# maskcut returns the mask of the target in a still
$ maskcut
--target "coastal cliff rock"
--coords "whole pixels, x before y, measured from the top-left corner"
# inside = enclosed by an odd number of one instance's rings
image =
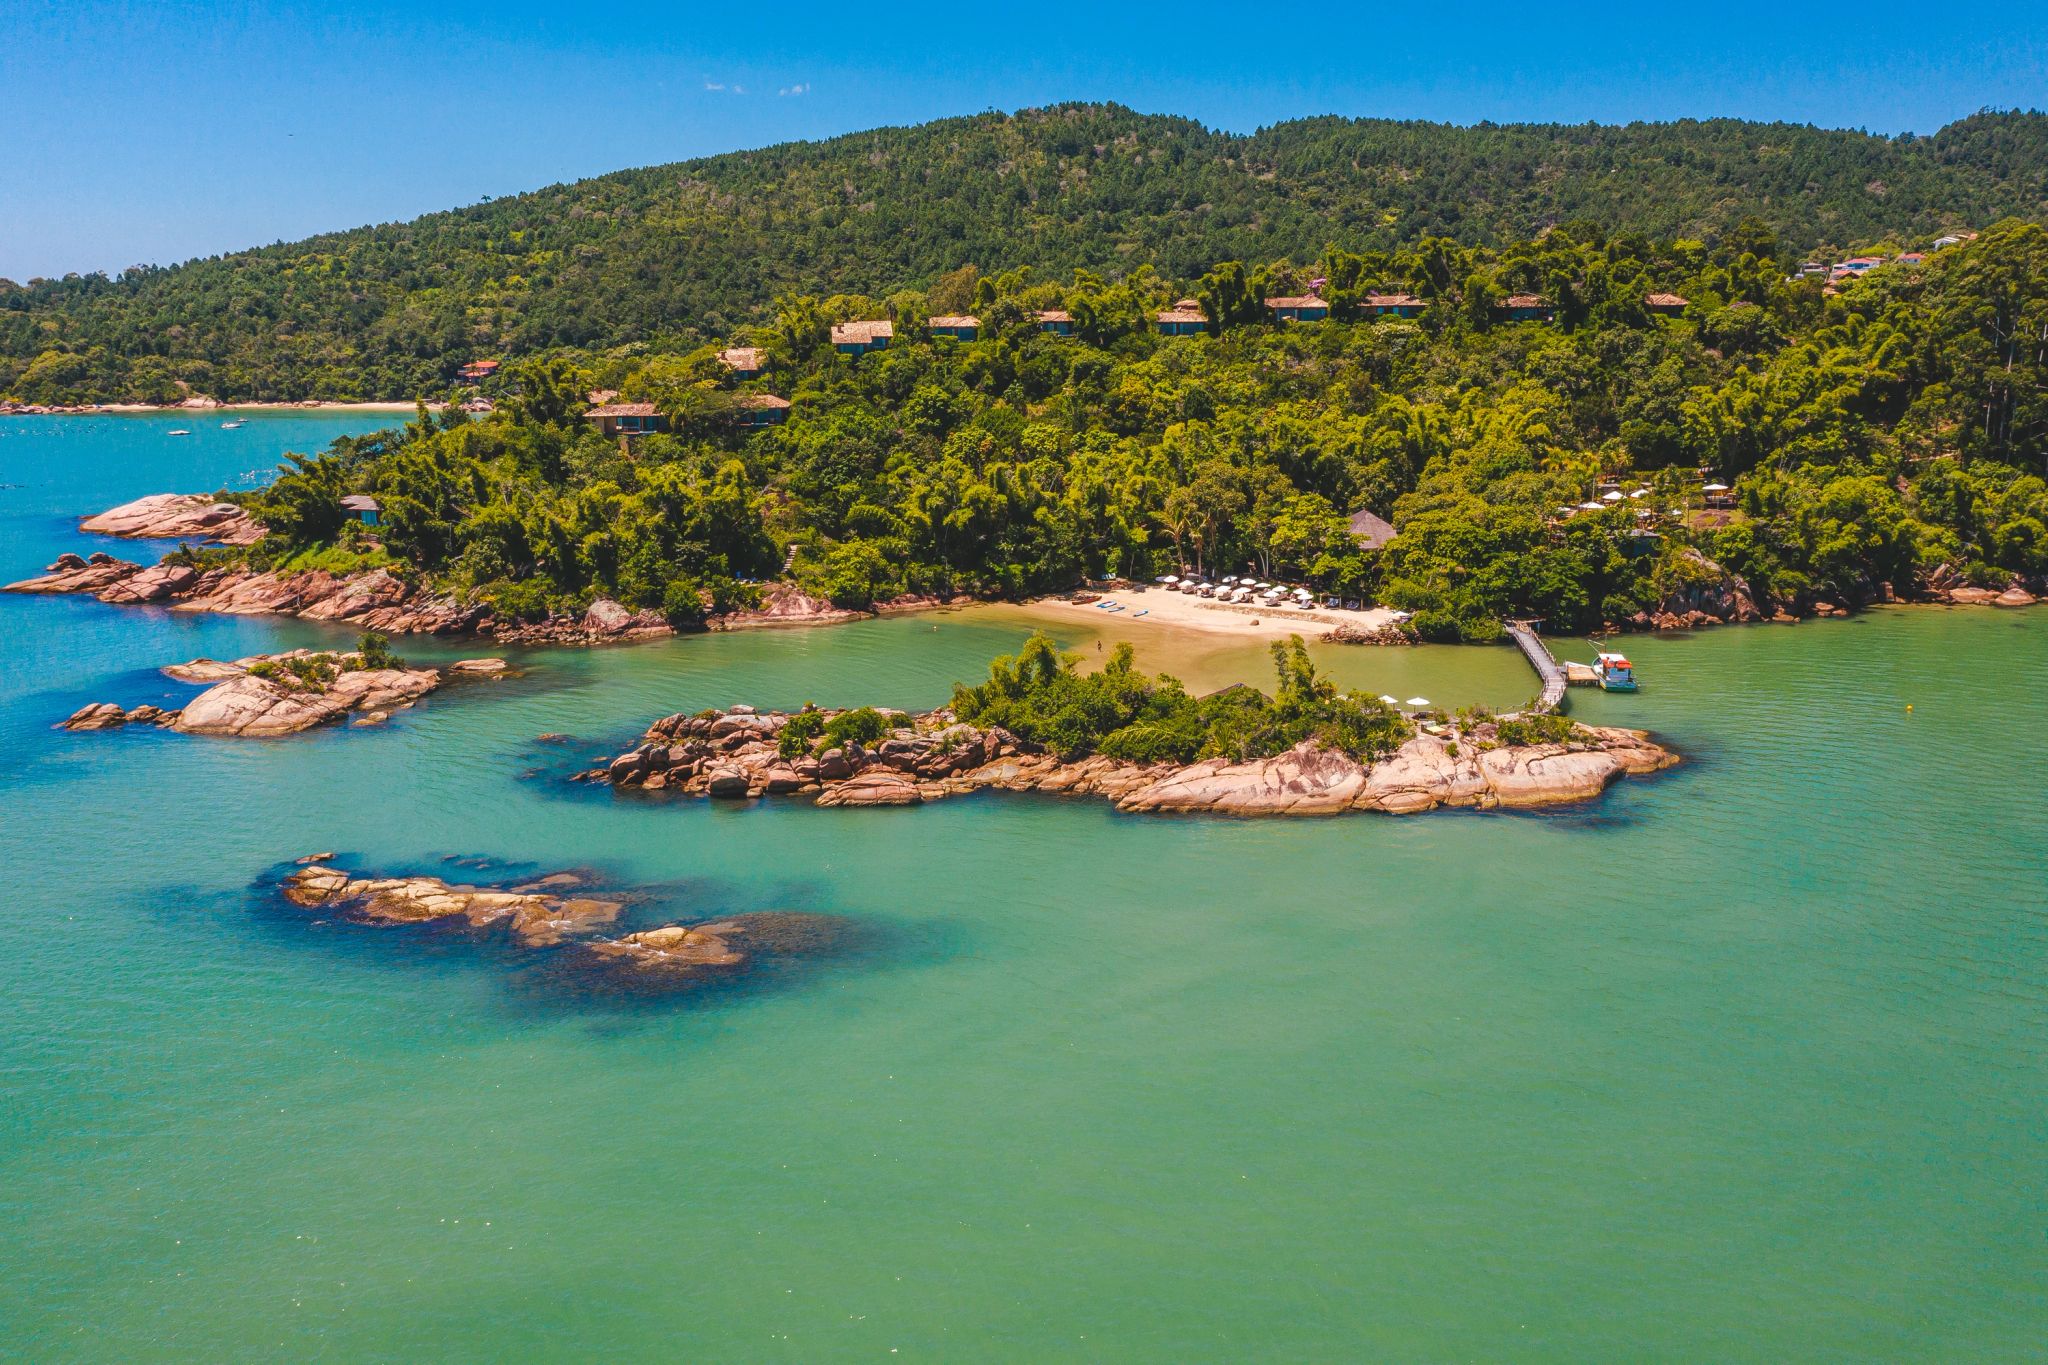
[[[261,538],[265,531],[242,507],[203,495],[165,493],[149,495],[82,520],[79,527],[82,532],[125,538],[171,539],[227,545],[248,545]]]
[[[97,593],[100,601],[116,604],[135,604],[157,602],[170,598],[190,588],[199,578],[198,571],[190,567],[168,563],[159,563],[119,579]]]
[[[944,709],[915,718],[892,712],[897,730],[881,742],[785,755],[778,744],[789,715],[735,710],[672,715],[651,726],[641,745],[578,777],[618,787],[730,800],[802,795],[822,807],[910,806],[969,792],[996,790],[1097,797],[1127,812],[1176,812],[1245,815],[1317,815],[1355,810],[1402,814],[1444,806],[1515,807],[1584,800],[1624,775],[1654,772],[1679,760],[1642,732],[1576,725],[1561,742],[1515,745],[1498,744],[1489,725],[1468,736],[1418,734],[1388,756],[1370,765],[1308,743],[1269,757],[1239,762],[1216,758],[1184,765],[1124,763],[1099,755],[1067,761],[1024,745],[1003,731],[960,724]]]
[[[1666,593],[1651,616],[1655,629],[1691,628],[1707,624],[1756,622],[1763,619],[1748,581],[1692,547],[1681,552],[1674,567],[1683,582]]]
[[[242,615],[276,614],[347,624],[387,634],[489,634],[508,644],[588,645],[631,642],[674,635],[674,628],[656,611],[632,611],[615,601],[599,598],[579,615],[558,615],[532,624],[497,620],[486,603],[466,603],[422,590],[382,567],[342,576],[319,570],[290,574],[231,567],[202,569],[166,561],[147,567],[98,552],[88,557],[66,554],[50,565],[42,576],[6,585],[2,590],[26,593],[88,593],[112,605],[161,604],[174,610]]]
[[[634,612],[614,600],[599,597],[579,616],[559,615],[531,624],[497,623],[493,633],[500,642],[519,644],[583,645],[627,642],[672,636],[676,631],[660,613],[651,611]]]
[[[1329,814],[1351,809],[1366,785],[1366,767],[1343,754],[1304,744],[1274,757],[1237,764],[1216,758],[1180,768],[1117,801],[1117,808],[1126,811],[1194,811],[1229,814]]]
[[[876,604],[871,611],[837,607],[828,600],[807,594],[794,583],[779,581],[764,585],[759,605],[713,616],[705,623],[710,630],[722,630],[835,624],[882,615],[913,612],[969,604],[975,599],[964,595],[942,597],[931,594],[905,594]]]
[[[236,568],[197,569],[164,561],[148,568],[98,552],[87,557],[63,555],[39,577],[9,584],[0,590],[27,593],[88,593],[109,604],[157,603],[179,610],[244,615],[275,614],[346,623],[385,633],[452,634],[478,630],[488,623],[488,608],[421,592],[383,568],[342,577],[320,570],[287,575]]]
[[[97,593],[141,571],[140,564],[116,558],[103,552],[97,552],[85,557],[69,553],[62,555],[48,566],[42,576],[7,584],[0,591],[47,594]]]
[[[827,600],[808,595],[791,582],[777,582],[764,587],[760,604],[756,607],[744,608],[712,617],[706,624],[714,631],[765,627],[828,624],[861,619],[870,613],[836,607]]]

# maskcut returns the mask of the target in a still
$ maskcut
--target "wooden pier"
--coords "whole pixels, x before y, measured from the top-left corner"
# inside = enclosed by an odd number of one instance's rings
[[[1536,671],[1542,683],[1541,696],[1530,709],[1537,715],[1557,711],[1564,699],[1568,682],[1566,672],[1536,633],[1537,621],[1519,620],[1506,622],[1506,631]]]

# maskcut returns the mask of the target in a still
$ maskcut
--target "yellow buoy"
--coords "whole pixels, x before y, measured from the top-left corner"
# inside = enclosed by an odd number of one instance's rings
[[[1905,708],[1908,713],[1912,712],[1913,708],[1912,704],[1908,703]]]

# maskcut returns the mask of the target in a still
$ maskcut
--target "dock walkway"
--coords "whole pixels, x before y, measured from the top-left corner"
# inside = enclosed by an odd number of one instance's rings
[[[1513,621],[1506,623],[1507,632],[1536,671],[1542,683],[1542,694],[1531,710],[1539,714],[1554,712],[1561,706],[1567,689],[1567,677],[1563,668],[1537,635],[1532,621]]]

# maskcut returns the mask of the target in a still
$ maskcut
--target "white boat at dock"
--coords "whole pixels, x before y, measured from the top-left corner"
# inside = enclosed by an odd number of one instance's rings
[[[1597,655],[1593,666],[1594,680],[1603,690],[1615,692],[1634,692],[1638,690],[1638,685],[1634,677],[1630,661],[1622,654],[1611,652],[1602,652]]]

